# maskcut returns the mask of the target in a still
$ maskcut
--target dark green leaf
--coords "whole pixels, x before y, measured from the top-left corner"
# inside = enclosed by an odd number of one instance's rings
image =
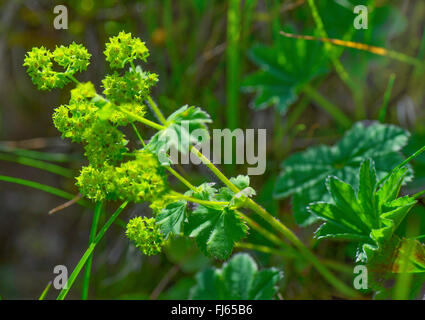
[[[156,223],[160,225],[161,231],[166,238],[171,233],[176,235],[180,234],[182,230],[182,226],[187,214],[187,201],[181,200],[176,202],[168,204],[156,217]]]
[[[165,125],[165,129],[161,130],[154,135],[149,142],[147,148],[158,155],[164,163],[169,150],[173,148],[185,154],[189,153],[189,145],[204,141],[209,138],[209,134],[207,130],[206,124],[212,122],[208,114],[199,108],[185,105],[176,111],[168,117]]]
[[[323,45],[318,42],[287,38],[277,35],[276,40],[273,46],[269,47],[262,45],[256,45],[250,51],[249,55],[252,61],[261,69],[255,73],[248,76],[243,83],[243,90],[250,92],[256,92],[257,95],[253,105],[255,109],[263,109],[273,105],[282,113],[285,113],[290,105],[295,102],[300,88],[316,76],[326,71],[325,67],[327,59],[323,49]]]
[[[214,300],[268,300],[273,299],[277,291],[276,283],[282,278],[282,273],[273,268],[259,271],[256,262],[247,254],[236,254],[220,269],[215,269],[211,268],[197,274],[196,278],[197,282],[196,286],[191,289],[191,299]]]
[[[343,180],[354,186],[358,186],[359,181],[358,168],[363,160],[370,158],[375,161],[376,175],[378,179],[383,177],[394,167],[404,159],[398,152],[406,143],[409,135],[405,130],[395,126],[376,123],[368,126],[358,122],[344,136],[338,143],[331,147],[327,146],[320,146],[312,147],[303,152],[294,154],[282,163],[283,171],[277,179],[274,196],[279,199],[293,195],[294,214],[297,222],[302,225],[306,225],[316,221],[307,212],[305,208],[312,201],[326,201],[330,200],[324,183],[326,178],[331,175]]]
[[[220,210],[200,205],[188,216],[188,221],[185,225],[185,233],[187,236],[194,237],[199,247],[203,253],[209,256],[213,256],[219,259],[225,259],[231,254],[235,242],[240,240],[246,236],[248,228],[238,215],[233,211],[227,208],[224,208]]]
[[[359,185],[357,195],[351,185],[343,182],[336,178],[330,177],[327,184],[333,203],[318,202],[310,205],[308,210],[326,222],[316,231],[315,236],[320,239],[335,239],[353,241],[359,243],[358,259],[368,263],[372,268],[376,268],[376,264],[382,264],[382,259],[378,257],[385,256],[387,261],[386,269],[390,270],[399,249],[396,245],[388,245],[394,242],[396,230],[416,201],[408,196],[397,198],[399,190],[407,169],[403,168],[395,170],[384,184],[382,188],[377,190],[374,162],[367,158],[361,165],[359,176]],[[389,184],[395,185],[392,189]]]

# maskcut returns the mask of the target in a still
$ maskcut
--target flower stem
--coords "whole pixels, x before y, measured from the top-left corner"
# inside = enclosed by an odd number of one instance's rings
[[[117,106],[118,110],[122,112],[140,122],[153,128],[158,130],[162,130],[166,128],[165,127],[152,121],[147,119],[132,112],[130,112],[124,108],[119,106]]]
[[[169,166],[164,166],[167,170],[179,180],[186,186],[193,191],[194,191],[198,190],[192,184],[176,171]],[[134,130],[138,138],[141,142],[144,147],[146,146],[146,145],[143,140],[142,137],[134,123],[132,123],[133,130]]]
[[[250,208],[272,226],[275,230],[279,232],[284,236],[298,249],[305,259],[311,262],[316,269],[325,279],[342,293],[353,298],[358,295],[356,291],[349,287],[332,274],[317,258],[301,241],[293,232],[282,223],[277,220],[269,213],[254,201],[251,199],[247,200],[248,208]],[[235,193],[241,192],[214,164],[197,149],[192,144],[189,148],[191,152],[195,154],[221,181]],[[181,196],[186,197],[186,196],[179,194]]]
[[[196,197],[187,196],[183,194],[173,191],[171,191],[172,196],[181,199],[186,200],[193,203],[197,203],[202,205],[211,206],[211,205],[216,206],[225,206],[229,205],[229,202],[215,201],[203,200],[195,198]]]
[[[237,193],[241,191],[219,170],[207,157],[206,157],[197,149],[193,146],[190,146],[190,151],[196,155],[216,176],[228,187],[234,192]]]
[[[167,123],[166,122],[166,120],[164,116],[158,106],[152,98],[151,96],[147,96],[147,101],[158,118],[159,121],[163,124]]]
[[[290,259],[294,258],[293,254],[286,251],[280,250],[263,245],[254,244],[252,243],[243,242],[239,242],[235,244],[235,247],[256,251],[268,254],[272,254],[284,257]]]
[[[275,230],[279,232],[284,236],[298,249],[305,259],[311,262],[316,269],[325,279],[342,293],[350,297],[354,297],[357,296],[357,292],[345,284],[332,274],[319,260],[301,241],[293,232],[282,223],[277,220],[270,214],[264,209],[251,199],[248,199],[247,206],[255,212],[271,225]]]
[[[197,191],[197,188],[195,187],[186,179],[176,171],[170,167],[169,166],[165,166],[166,169],[179,180],[187,187],[191,190],[193,191]]]

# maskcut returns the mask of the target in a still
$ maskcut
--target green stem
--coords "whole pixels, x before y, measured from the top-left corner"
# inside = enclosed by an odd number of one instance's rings
[[[197,149],[193,146],[190,146],[190,151],[196,155],[216,176],[228,187],[234,192],[237,193],[241,191],[222,173],[221,172],[215,165],[211,163],[211,161],[207,158]]]
[[[250,208],[259,215],[266,221],[276,230],[280,232],[292,243],[296,246],[307,260],[311,262],[318,272],[330,283],[343,293],[349,296],[357,296],[357,292],[346,285],[332,274],[328,270],[309,250],[298,238],[294,233],[288,229],[285,225],[278,221],[269,213],[251,199],[247,199],[248,207]],[[207,158],[197,149],[191,145],[189,150],[193,153],[229,188],[236,193],[241,191]]]
[[[186,179],[176,171],[170,167],[169,166],[165,166],[166,169],[179,180],[187,187],[193,191],[197,192],[197,188],[195,187]]]
[[[88,297],[89,287],[91,269],[93,258],[93,254],[91,254],[88,259],[85,270],[84,275],[82,291],[82,300],[87,300]],[[98,202],[96,205],[94,212],[89,238],[89,245],[93,242],[96,236],[99,220],[102,210],[102,202]]]
[[[350,78],[347,72],[340,61],[336,57],[332,46],[329,42],[324,44],[326,50],[330,55],[333,64],[339,76],[350,88],[355,90],[356,86]],[[308,2],[313,18],[318,29],[319,33],[322,38],[328,38],[328,35],[325,29],[324,25],[317,8],[314,0],[308,0]]]
[[[240,57],[239,59],[240,51],[239,45],[240,39],[240,17],[241,13],[240,6],[241,0],[231,0],[228,2],[227,19],[227,37],[226,60],[226,91],[227,101],[226,114],[228,122],[228,127],[232,130],[238,127],[239,115],[239,88],[240,66]]]
[[[391,74],[389,78],[389,79],[386,91],[384,95],[383,103],[380,110],[379,114],[379,118],[378,118],[381,123],[384,123],[386,117],[388,105],[391,95],[391,94],[395,79],[395,74]]]
[[[75,281],[77,277],[91,255],[96,246],[100,241],[103,237],[106,232],[126,206],[127,206],[128,202],[124,202],[112,215],[99,232],[96,236],[94,240],[89,246],[85,252],[70,276],[67,282],[66,287],[62,289],[57,298],[57,300],[64,300]]]
[[[142,138],[142,137],[137,129],[137,128],[134,123],[131,123],[131,125],[137,136],[144,148],[146,145],[143,139]]]
[[[169,166],[164,166],[167,170],[179,180],[186,186],[193,191],[194,191],[198,190],[192,184],[176,171]],[[132,123],[133,130],[134,130],[138,138],[141,142],[144,147],[146,146],[141,135],[137,129],[137,127]],[[160,113],[160,111],[157,106],[157,108],[159,113]]]
[[[295,255],[291,252],[280,250],[263,245],[256,244],[244,242],[242,243],[239,242],[235,244],[235,247],[256,251],[268,254],[272,254],[284,257],[284,258],[291,259],[296,258],[297,255]],[[352,269],[345,265],[331,260],[323,259],[322,258],[321,262],[331,268],[335,270],[343,272],[347,274],[352,274]]]
[[[152,98],[151,96],[147,96],[147,98],[146,98],[149,104],[161,123],[164,124],[166,123],[166,119],[162,113],[158,106]]]
[[[379,181],[376,188],[379,188],[382,183],[389,177],[390,177],[392,173],[409,163],[409,162],[417,157],[425,151],[425,146],[423,146],[413,154],[406,159],[398,165],[391,170],[388,174]]]
[[[333,117],[336,122],[340,124],[344,128],[349,128],[352,123],[350,119],[336,106],[322,95],[315,89],[311,85],[305,84],[302,90],[308,97],[316,102],[321,107]]]
[[[277,220],[270,214],[264,209],[251,199],[248,199],[247,205],[255,212],[271,225],[275,230],[279,232],[287,238],[300,252],[304,257],[306,259],[311,262],[316,269],[325,279],[342,293],[350,297],[354,297],[357,296],[357,292],[345,284],[331,273],[319,260],[299,239],[292,231],[283,224]]]
[[[292,248],[281,239],[274,234],[262,227],[256,222],[241,212],[237,210],[236,209],[236,213],[240,216],[246,221],[248,225],[254,229],[260,234],[273,243],[284,248],[284,249],[293,250]]]
[[[166,128],[165,127],[154,122],[136,114],[132,112],[130,112],[124,108],[119,106],[117,106],[118,110],[119,110],[129,116],[140,122],[153,128],[158,130],[162,130]]]
[[[273,248],[263,245],[254,244],[245,242],[242,243],[238,242],[239,243],[235,243],[235,247],[240,248],[256,251],[268,254],[272,254],[284,257],[290,259],[294,258],[294,257],[291,253]]]
[[[412,199],[417,199],[423,195],[425,194],[425,190],[423,190],[417,193],[410,197],[414,198]]]
[[[76,84],[79,85],[77,84],[81,84],[80,83],[73,75],[68,73],[64,73],[66,77],[67,77],[71,80]]]
[[[225,206],[229,205],[229,202],[214,201],[204,200],[199,199],[189,196],[184,195],[180,193],[173,191],[171,191],[172,196],[181,199],[186,200],[193,203],[197,203],[202,205],[211,206]]]

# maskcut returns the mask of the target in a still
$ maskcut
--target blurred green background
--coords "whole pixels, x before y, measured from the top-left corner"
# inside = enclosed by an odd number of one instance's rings
[[[251,48],[257,44],[270,45],[275,42],[282,27],[289,26],[298,33],[309,34],[316,26],[306,1],[247,0],[243,1],[195,0],[96,1],[92,0],[47,1],[43,0],[2,0],[0,8],[0,174],[33,180],[78,194],[73,178],[67,179],[7,160],[5,155],[18,155],[21,149],[53,154],[58,163],[76,172],[84,162],[80,146],[62,140],[52,124],[51,111],[69,98],[69,90],[38,92],[22,66],[25,53],[34,46],[45,46],[51,50],[57,45],[75,42],[84,44],[92,55],[88,71],[79,76],[80,80],[91,80],[98,87],[107,70],[103,56],[104,44],[108,38],[122,30],[129,32],[145,41],[150,53],[146,69],[159,74],[159,83],[152,94],[166,115],[185,104],[198,106],[208,111],[214,121],[210,128],[267,128],[267,173],[251,178],[260,202],[295,231],[305,243],[313,245],[318,254],[347,264],[341,266],[347,280],[351,279],[353,249],[332,242],[316,244],[312,238],[314,227],[302,228],[297,226],[291,213],[290,202],[273,200],[271,194],[281,161],[294,152],[319,143],[332,144],[345,132],[319,105],[302,94],[283,112],[272,106],[260,110],[254,106],[255,94],[242,90],[245,78],[259,68],[250,59]],[[53,266],[61,264],[68,266],[70,272],[87,246],[91,217],[90,211],[75,205],[50,216],[47,212],[65,201],[51,195],[21,186],[0,182],[0,296],[4,299],[36,299],[53,276]],[[406,150],[407,155],[425,143],[424,73],[414,72],[408,64],[352,49],[338,49],[342,55],[340,61],[355,84],[354,90],[345,84],[330,65],[329,70],[315,79],[312,85],[352,120],[377,120],[391,73],[397,75],[388,105],[387,121],[401,126],[412,132],[412,139]],[[202,256],[190,240],[175,239],[162,255],[149,258],[141,255],[131,246],[119,227],[113,227],[95,253],[90,298],[185,299],[194,281],[194,273],[210,265],[221,265]],[[328,35],[333,38],[344,38],[392,49],[423,60],[425,52],[424,30],[425,2],[420,0],[377,1],[320,0],[319,9]],[[332,298],[332,291],[323,280],[303,264],[276,256],[253,253],[260,266],[274,266],[286,272],[280,291],[283,298]],[[351,10],[352,4],[367,4],[371,11],[369,30],[354,30],[352,24],[355,16]],[[53,25],[53,8],[60,3],[68,7],[69,30],[54,30]],[[405,192],[419,191],[425,180],[425,157],[414,162],[416,180]],[[188,167],[187,171],[195,182],[212,176],[204,167]],[[149,211],[147,206],[140,205],[131,208],[122,217],[123,221]],[[424,208],[419,205],[411,218],[425,229]],[[228,175],[246,174],[246,166],[221,166]],[[79,299],[79,281],[68,297]],[[261,244],[264,240],[253,232],[249,241]],[[48,298],[56,298],[57,290],[50,290]]]

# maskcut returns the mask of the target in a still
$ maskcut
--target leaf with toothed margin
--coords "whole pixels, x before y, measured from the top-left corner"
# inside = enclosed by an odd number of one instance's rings
[[[299,39],[292,39],[284,37],[280,35],[276,35],[275,42],[272,46],[258,45],[253,46],[249,52],[249,58],[261,69],[246,78],[242,85],[242,89],[247,92],[256,92],[256,97],[253,103],[253,108],[259,110],[264,109],[270,106],[275,106],[278,111],[283,114],[287,111],[289,106],[297,100],[299,92],[303,85],[307,83],[317,76],[326,72],[327,57],[324,53],[323,44],[316,42]],[[283,28],[287,31],[291,32],[293,31]]]
[[[416,203],[415,199],[408,196],[398,197],[399,191],[408,171],[406,167],[394,170],[381,186],[377,186],[377,180],[374,163],[370,158],[362,162],[359,173],[359,185],[356,192],[351,185],[331,176],[327,180],[327,186],[332,202],[321,202],[311,203],[308,208],[310,212],[325,222],[319,227],[314,236],[319,239],[327,239],[351,241],[359,243],[357,260],[367,263],[371,268],[371,270],[382,269],[382,257],[385,257],[387,272],[397,272],[393,263],[400,263],[398,259],[406,250],[404,245],[388,245],[392,243],[399,243],[398,237],[394,233],[409,211]],[[419,272],[420,267],[414,268],[410,265],[406,272]],[[416,252],[422,252],[415,247]],[[416,265],[422,263],[417,261]]]
[[[221,210],[201,205],[197,205],[199,206],[188,216],[188,220],[184,227],[184,231],[187,236],[195,238],[196,242],[203,253],[208,256],[212,256],[222,260],[227,259],[233,251],[234,243],[244,238],[247,234],[248,228],[246,224],[236,212],[226,207],[222,208]]]
[[[357,187],[359,183],[358,168],[361,162],[367,158],[373,159],[375,163],[375,172],[370,174],[375,174],[378,179],[382,178],[394,167],[404,159],[399,152],[406,144],[409,136],[408,132],[396,126],[377,123],[367,126],[362,123],[357,123],[346,133],[340,141],[333,146],[320,146],[312,147],[303,152],[297,153],[291,156],[282,163],[283,170],[277,178],[274,193],[274,198],[281,199],[292,195],[293,212],[297,223],[304,226],[317,221],[316,217],[311,215],[306,208],[309,203],[316,201],[331,201],[330,197],[326,189],[325,181],[328,176],[334,176],[352,185]],[[370,186],[361,186],[361,193],[366,192]],[[403,181],[407,182],[411,176],[410,170]]]
[[[233,256],[228,262],[223,265],[221,269],[210,268],[198,273],[196,277],[197,284],[191,289],[190,295],[190,299],[201,300],[270,300],[274,298],[277,292],[277,284],[283,277],[283,273],[274,268],[259,270],[257,265],[253,259],[246,253],[241,253]]]
[[[174,202],[167,205],[156,217],[156,224],[160,225],[160,229],[165,238],[168,238],[169,234],[177,235],[181,233],[183,228],[183,224],[186,218],[187,214],[187,202],[183,200],[179,200],[181,201]]]
[[[210,139],[206,124],[212,122],[210,116],[203,110],[197,107],[185,105],[176,111],[168,117],[164,126],[165,128],[157,132],[151,139],[146,147],[148,149],[155,153],[163,164],[170,164],[170,160],[167,153],[172,149],[175,149],[184,154],[188,154],[190,145]]]

